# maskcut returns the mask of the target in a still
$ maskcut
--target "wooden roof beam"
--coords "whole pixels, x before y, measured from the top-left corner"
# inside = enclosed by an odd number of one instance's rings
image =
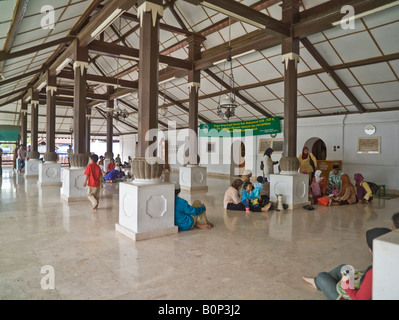
[[[330,66],[327,62],[321,55],[309,40],[307,37],[301,39],[302,43],[316,61],[318,62],[325,72],[331,76],[338,86],[344,93],[347,97],[356,107],[360,113],[364,113],[366,109],[363,106],[346,85],[334,70]]]
[[[137,49],[110,43],[103,42],[95,40],[89,46],[89,50],[92,52],[117,58],[137,61],[139,58],[139,50]],[[167,64],[169,67],[178,69],[187,70],[192,70],[193,64],[189,61],[163,55],[159,55],[159,62],[163,64]]]
[[[201,5],[208,8],[220,13],[224,14],[230,17],[249,24],[260,29],[280,38],[283,37],[287,37],[291,35],[291,32],[289,26],[282,22],[254,9],[235,1],[215,0],[183,0],[195,5]]]

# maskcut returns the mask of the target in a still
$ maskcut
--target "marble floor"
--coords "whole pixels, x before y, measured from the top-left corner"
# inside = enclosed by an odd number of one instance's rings
[[[0,184],[0,299],[168,299],[175,300],[254,299],[258,300],[289,299],[325,299],[322,294],[303,282],[302,276],[312,276],[321,271],[327,271],[342,263],[350,264],[358,268],[365,268],[371,264],[372,258],[365,241],[365,232],[372,227],[391,227],[391,216],[398,209],[399,199],[387,200],[375,200],[373,204],[360,206],[324,207],[318,205],[314,211],[300,209],[293,211],[254,213],[248,216],[241,212],[226,212],[222,205],[223,195],[229,184],[229,180],[208,178],[209,191],[180,194],[187,200],[199,199],[206,204],[208,218],[216,226],[211,230],[197,229],[169,236],[135,243],[114,230],[118,218],[118,184],[108,185],[102,192],[99,210],[93,214],[89,201],[84,201],[67,204],[61,200],[59,187],[38,187],[36,179],[28,178],[5,169]],[[41,286],[43,266],[51,266],[55,273],[55,289],[43,290]],[[169,181],[178,180],[177,174],[170,174]]]

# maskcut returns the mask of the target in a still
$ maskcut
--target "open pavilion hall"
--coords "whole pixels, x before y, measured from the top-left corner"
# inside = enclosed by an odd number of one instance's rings
[[[9,0],[0,3],[0,299],[264,300],[322,300],[330,297],[319,282],[319,275],[344,264],[365,271],[362,291],[370,299],[399,299],[399,277],[392,277],[399,266],[399,236],[392,216],[399,211],[399,6],[398,0],[54,0]],[[229,190],[244,196],[246,187],[234,191],[236,180],[267,186],[266,197],[247,202],[225,200]],[[181,207],[197,215],[185,213],[192,229],[185,232],[179,217]],[[368,229],[389,229],[370,242]],[[319,204],[317,197],[333,201],[331,206]],[[123,176],[108,178],[115,170]]]

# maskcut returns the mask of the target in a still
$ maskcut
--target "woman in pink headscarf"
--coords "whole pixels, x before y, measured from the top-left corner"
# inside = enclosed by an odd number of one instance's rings
[[[373,200],[373,194],[371,189],[369,185],[364,179],[363,175],[359,173],[354,174],[354,179],[356,183],[355,188],[358,204],[365,203],[369,203],[369,201]]]

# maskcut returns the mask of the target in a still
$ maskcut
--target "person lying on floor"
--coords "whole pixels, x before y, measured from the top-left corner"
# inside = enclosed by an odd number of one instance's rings
[[[106,182],[115,183],[122,180],[124,176],[122,172],[121,172],[119,167],[117,166],[107,174],[105,175],[104,180]]]
[[[178,226],[179,231],[187,231],[192,229],[195,227],[202,229],[210,229],[215,226],[208,221],[206,214],[206,208],[202,202],[198,200],[194,201],[191,206],[187,201],[183,199],[178,196],[181,192],[180,185],[176,184],[175,187],[175,225]]]

